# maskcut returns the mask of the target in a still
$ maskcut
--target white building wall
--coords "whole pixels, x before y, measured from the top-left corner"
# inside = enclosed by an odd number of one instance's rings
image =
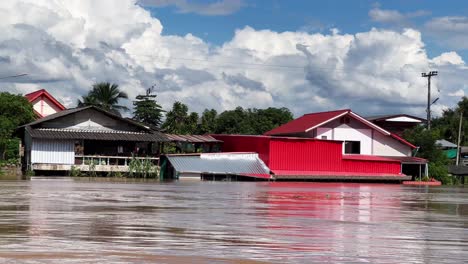
[[[31,164],[41,163],[42,164],[62,164],[73,165],[75,160],[74,145],[74,140],[65,140],[33,139],[32,141],[31,160]]]
[[[320,139],[333,140],[333,132],[332,128],[323,127],[319,127],[318,129],[317,127],[317,134],[316,138]]]
[[[368,155],[372,155],[372,129],[357,129],[350,127],[346,125],[342,125],[333,129],[334,140],[351,141],[360,141],[361,154]]]
[[[40,97],[33,102],[33,108],[36,112],[40,113],[44,117],[58,112],[60,110],[56,108],[52,102],[46,98],[41,99]]]
[[[389,136],[384,135],[377,131],[372,132],[372,129],[351,118],[349,124],[340,124],[339,119],[323,125],[327,127],[320,127],[316,129],[316,135],[312,130],[307,133],[307,136],[314,137],[318,139],[322,139],[322,136],[326,136],[329,140],[352,141],[361,141],[361,154],[367,155],[388,156],[411,156],[412,148]]]
[[[381,133],[376,132],[374,135],[374,141],[373,148],[374,155],[385,156],[411,156],[412,149],[408,146],[404,144],[389,136],[382,135]]]

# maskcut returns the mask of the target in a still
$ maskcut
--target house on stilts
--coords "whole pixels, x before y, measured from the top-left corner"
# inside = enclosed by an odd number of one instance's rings
[[[165,135],[142,124],[128,119],[94,106],[87,106],[79,108],[64,110],[47,116],[21,127],[19,132],[23,135],[24,153],[23,163],[29,170],[40,171],[69,171],[74,166],[82,171],[111,172],[127,172],[129,168],[129,163],[132,158],[150,159],[158,165],[158,155],[163,142],[169,141]]]

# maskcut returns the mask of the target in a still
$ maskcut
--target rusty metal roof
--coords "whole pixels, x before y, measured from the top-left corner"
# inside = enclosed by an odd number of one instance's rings
[[[197,173],[222,174],[245,175],[247,176],[252,175],[256,175],[256,177],[262,176],[262,178],[270,178],[270,170],[258,156],[256,153],[203,153],[199,155],[168,155],[167,158],[176,170],[181,173]]]
[[[213,137],[209,135],[183,135],[169,134],[165,134],[165,135],[170,141],[179,142],[199,143],[218,143],[223,141],[219,140],[218,140]]]
[[[44,128],[40,128],[34,129],[27,127],[26,129],[32,138],[53,139],[80,139],[95,140],[118,141],[128,141],[151,142],[165,142],[169,141],[165,135],[159,132],[154,131],[150,132],[135,132],[127,131],[105,130],[86,130],[66,129]]]
[[[36,127],[41,124],[53,120],[69,115],[84,111],[91,109],[95,110],[114,119],[118,120],[122,122],[130,124],[144,131],[153,131],[155,130],[144,124],[128,118],[124,118],[116,114],[96,106],[86,106],[70,109],[64,110],[47,116],[27,124],[21,127],[31,126],[32,127]]]

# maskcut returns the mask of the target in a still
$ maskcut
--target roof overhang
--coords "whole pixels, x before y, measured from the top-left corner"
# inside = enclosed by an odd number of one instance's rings
[[[347,111],[345,112],[344,112],[338,115],[323,122],[316,125],[305,130],[305,132],[308,132],[323,125],[328,123],[341,117],[346,115],[352,111]]]
[[[123,141],[146,142],[165,142],[170,141],[162,133],[158,132],[147,133],[145,132],[118,131],[112,130],[88,130],[66,129],[56,129],[42,128],[34,129],[28,126],[26,130],[32,138],[40,139],[63,140],[89,140],[112,141]]]
[[[61,110],[65,110],[66,108],[56,99],[49,93],[44,89],[41,89],[41,90],[28,94],[25,95],[25,96],[28,100],[28,101],[32,103],[34,101],[38,98],[42,96],[43,96],[50,100],[55,106]]]

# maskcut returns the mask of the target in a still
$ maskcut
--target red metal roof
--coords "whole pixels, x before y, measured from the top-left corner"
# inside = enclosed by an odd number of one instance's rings
[[[410,157],[402,156],[404,157],[396,156],[390,156],[392,157],[387,157],[387,158],[395,160],[398,160],[402,162],[403,163],[419,163],[423,164],[428,163],[428,160],[423,158],[417,157]]]
[[[358,155],[352,154],[344,154],[343,157],[343,159],[354,160],[375,161],[388,161],[393,162],[396,160],[391,158],[382,156],[366,155],[356,154]]]
[[[426,159],[421,158],[417,157],[397,156],[381,156],[363,155],[359,155],[345,154],[344,156],[343,154],[343,159],[357,160],[374,161],[399,161],[403,163],[420,163],[424,164],[428,162]]]
[[[36,99],[41,96],[45,96],[47,98],[56,106],[61,110],[65,110],[66,108],[50,94],[44,89],[42,89],[25,95],[29,102],[33,102]]]
[[[301,117],[269,131],[264,134],[267,135],[281,135],[299,133],[305,132],[310,128],[318,126],[331,120],[343,114],[351,112],[351,109],[345,109],[341,110],[323,112],[306,114]]]
[[[404,144],[408,145],[409,146],[414,149],[417,148],[417,147],[404,139],[393,133],[390,134],[391,137],[396,139]]]
[[[334,111],[314,113],[307,114],[290,122],[276,128],[265,133],[265,135],[273,136],[274,135],[286,135],[291,134],[302,133],[306,132],[311,129],[318,127],[346,114],[373,129],[378,131],[383,134],[391,137],[412,148],[416,148],[417,147],[395,134],[391,133],[353,112],[349,109],[343,109]]]

